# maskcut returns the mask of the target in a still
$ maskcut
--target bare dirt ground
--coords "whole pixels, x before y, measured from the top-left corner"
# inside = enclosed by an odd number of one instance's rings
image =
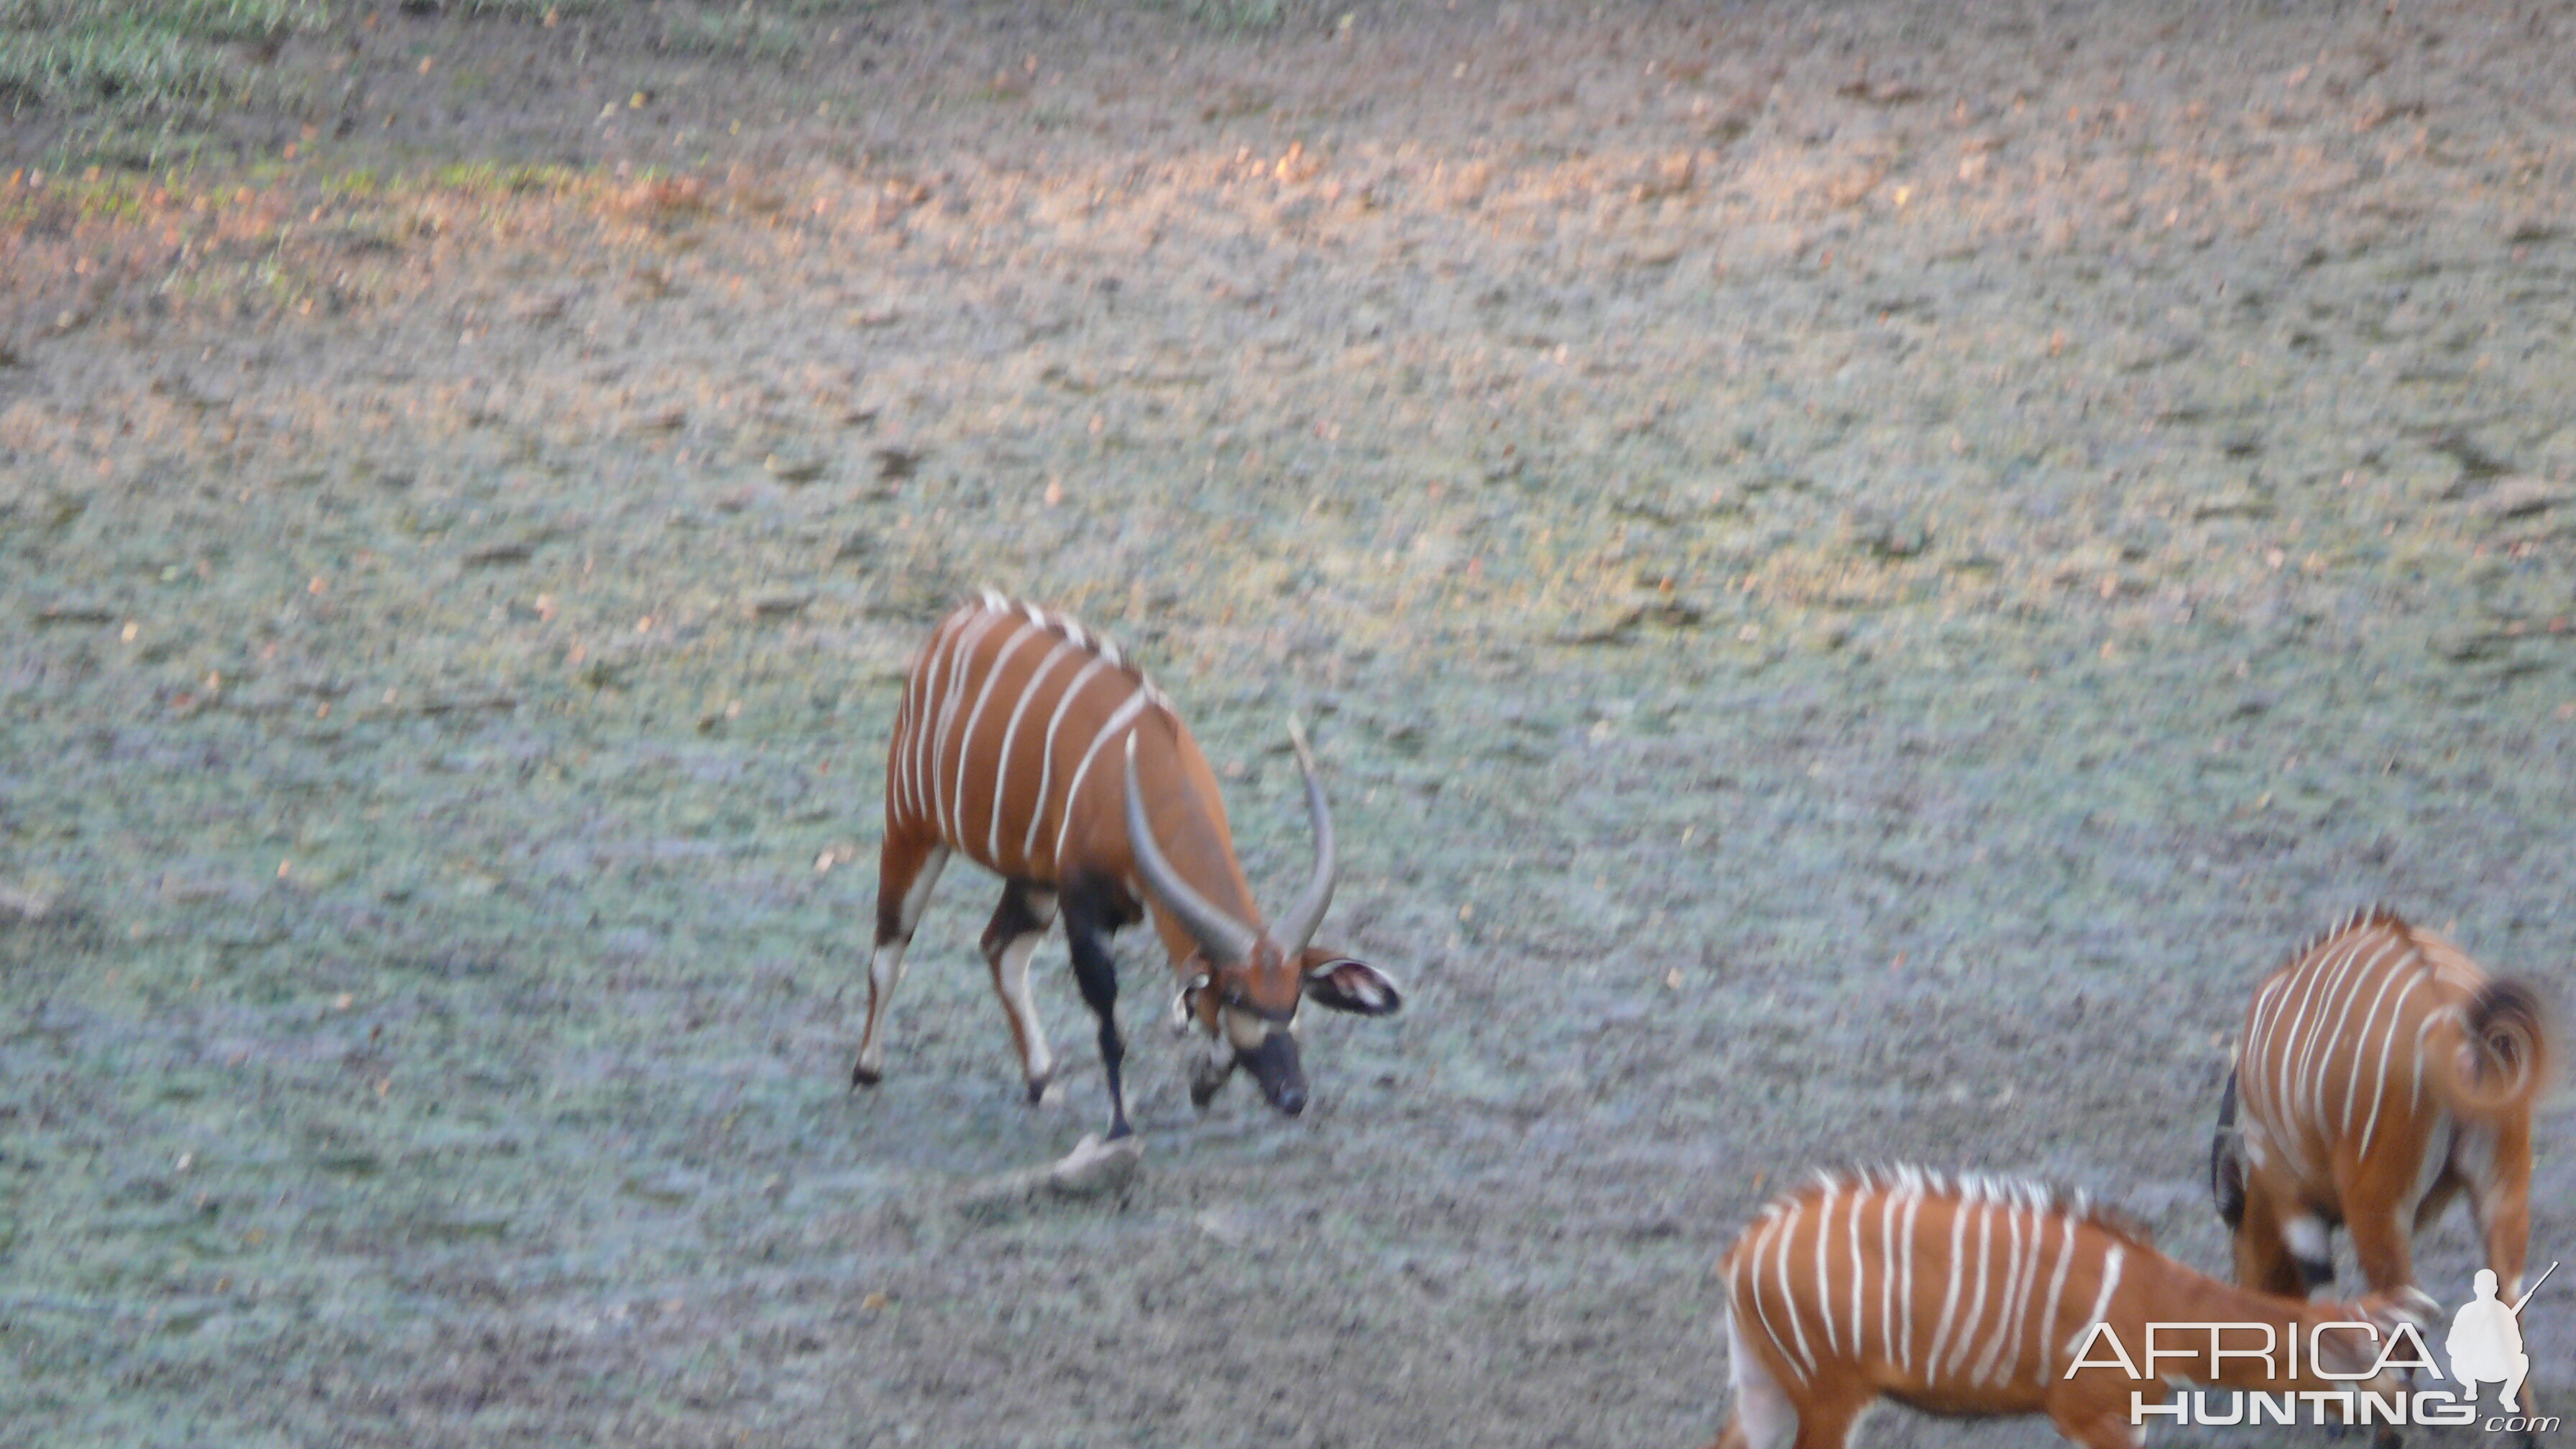
[[[1766,1191],[1819,1164],[1892,1157],[2055,1175],[2128,1202],[2189,1262],[2225,1261],[2200,1174],[2212,1107],[2249,982],[2300,936],[2382,898],[2565,999],[2576,934],[2576,85],[2566,4],[1585,7],[1463,2],[1292,9],[1274,30],[1125,5],[567,9],[554,23],[353,11],[272,59],[286,99],[224,123],[242,159],[174,175],[42,174],[65,131],[23,121],[0,202],[0,1437],[29,1444],[1690,1445],[1726,1410],[1713,1259]],[[1070,1059],[1064,1101],[1028,1110],[974,944],[993,890],[960,866],[922,927],[880,1090],[849,1094],[883,746],[903,659],[937,610],[983,582],[1067,606],[1142,652],[1224,766],[1249,870],[1275,896],[1304,869],[1284,712],[1315,722],[1348,862],[1328,934],[1409,984],[1403,1017],[1310,1028],[1316,1108],[1292,1124],[1237,1090],[1198,1119],[1158,1027],[1168,977],[1140,940],[1126,952],[1145,1171],[1121,1199],[978,1210],[971,1185],[1062,1153],[1102,1112],[1061,944],[1041,953],[1042,1005]],[[2542,1120],[2535,1258],[2576,1256],[2576,1163],[2563,1091]],[[2576,1296],[2548,1291],[2526,1320],[2545,1403],[2576,1401]],[[1864,1432],[1874,1445],[2054,1442],[2037,1422],[1966,1429],[1892,1412]],[[2425,1281],[2457,1301],[2474,1255],[2457,1217],[2423,1242]]]

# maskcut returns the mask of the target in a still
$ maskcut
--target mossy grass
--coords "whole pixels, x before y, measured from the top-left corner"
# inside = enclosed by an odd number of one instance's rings
[[[1286,19],[1286,0],[1182,0],[1178,7],[1191,21],[1219,32],[1249,34],[1268,32],[1280,28]]]
[[[0,0],[0,103],[76,109],[104,108],[129,113],[162,113],[221,99],[238,89],[248,68],[234,48],[278,43],[290,34],[321,28],[330,17],[320,0]]]

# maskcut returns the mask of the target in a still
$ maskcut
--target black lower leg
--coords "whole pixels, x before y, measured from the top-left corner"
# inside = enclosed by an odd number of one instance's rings
[[[2211,1181],[2214,1204],[2223,1222],[2233,1231],[2242,1228],[2245,1209],[2244,1167],[2240,1132],[2237,1125],[2238,1101],[2237,1073],[2232,1069],[2226,1080],[2211,1151]]]
[[[1132,1130],[1125,1111],[1122,1070],[1124,1050],[1115,1019],[1117,980],[1111,945],[1114,917],[1086,892],[1068,891],[1063,900],[1062,912],[1072,962],[1083,999],[1097,1020],[1099,1047],[1111,1101],[1110,1140],[1130,1135]]]
[[[1044,930],[1049,923],[1049,917],[1038,912],[1030,897],[1031,888],[1021,881],[1006,882],[1003,895],[987,925],[981,940],[982,950],[988,959],[997,959],[1005,947],[1026,934]]]

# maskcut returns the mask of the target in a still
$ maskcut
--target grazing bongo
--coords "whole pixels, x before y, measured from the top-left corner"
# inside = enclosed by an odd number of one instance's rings
[[[1946,1417],[2047,1414],[2066,1438],[2096,1449],[2136,1446],[2131,1395],[2162,1404],[2170,1376],[2273,1393],[2334,1388],[2393,1391],[2394,1376],[2328,1384],[2306,1363],[2292,1376],[2285,1353],[2268,1361],[2252,1351],[2253,1330],[2242,1330],[2221,1355],[2168,1340],[2146,1374],[2126,1371],[2111,1360],[2146,1353],[2148,1323],[2263,1324],[2319,1344],[2333,1372],[2363,1375],[2377,1362],[2378,1343],[2354,1327],[2309,1337],[2319,1324],[2368,1322],[2385,1335],[2403,1321],[2420,1328],[2433,1306],[2419,1294],[2342,1306],[2247,1292],[2188,1269],[2156,1251],[2143,1227],[2076,1194],[2024,1181],[1948,1176],[1905,1167],[1822,1176],[1766,1206],[1722,1259],[1735,1410],[1714,1449],[1841,1449],[1864,1412],[1881,1396]],[[2100,1324],[2126,1349],[2098,1348]]]
[[[1004,892],[981,942],[1035,1103],[1043,1095],[1055,1065],[1028,991],[1027,963],[1047,927],[1061,914],[1079,987],[1095,1018],[1111,1103],[1110,1139],[1128,1136],[1111,935],[1148,912],[1184,985],[1175,1015],[1209,1039],[1191,1088],[1202,1108],[1239,1064],[1251,1072],[1276,1110],[1296,1116],[1308,1100],[1294,1032],[1300,1000],[1371,1016],[1397,1011],[1402,999],[1392,981],[1367,964],[1308,945],[1335,888],[1335,845],[1329,813],[1304,738],[1291,727],[1316,843],[1312,879],[1287,913],[1265,930],[1238,863],[1212,770],[1167,698],[1108,641],[1069,618],[988,591],[946,617],[912,663],[890,744],[875,938],[867,1016],[852,1080],[873,1086],[882,1074],[884,1017],[911,937],[942,866],[954,851],[1003,876]]]
[[[2299,949],[2257,988],[2246,1022],[2237,1068],[2227,1079],[2213,1151],[2213,1189],[2220,1214],[2234,1232],[2237,1281],[2267,1292],[2300,1293],[2332,1281],[2331,1228],[2346,1226],[2367,1286],[2382,1293],[2415,1285],[2409,1242],[2465,1192],[2506,1300],[2519,1296],[2527,1249],[2532,1110],[2549,1072],[2548,1035],[2536,994],[2517,982],[2491,980],[2457,948],[2380,907],[2356,914]]]

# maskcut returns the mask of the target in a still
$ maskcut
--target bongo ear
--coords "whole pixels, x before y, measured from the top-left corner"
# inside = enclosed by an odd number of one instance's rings
[[[1319,951],[1309,951],[1302,987],[1307,998],[1328,1009],[1368,1016],[1381,1016],[1396,1013],[1402,1006],[1402,991],[1389,976],[1362,961]]]
[[[1186,1034],[1193,1024],[1203,1020],[1203,998],[1211,987],[1212,979],[1203,958],[1193,958],[1200,968],[1190,981],[1176,995],[1170,1007],[1169,1022],[1175,1035]]]

